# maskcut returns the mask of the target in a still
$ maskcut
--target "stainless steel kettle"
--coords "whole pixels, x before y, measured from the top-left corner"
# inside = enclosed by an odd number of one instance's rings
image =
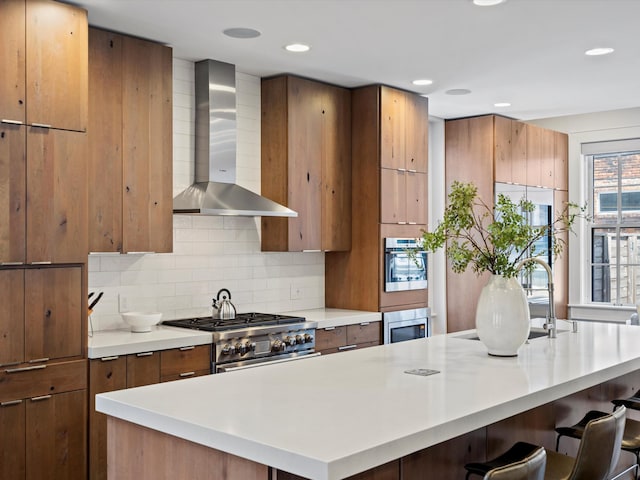
[[[229,290],[223,288],[218,291],[216,298],[213,299],[213,305],[212,303],[213,311],[213,318],[228,319],[234,319],[236,315],[236,309],[231,300],[231,295]],[[222,300],[220,297],[223,292],[226,292],[227,295],[222,295]]]

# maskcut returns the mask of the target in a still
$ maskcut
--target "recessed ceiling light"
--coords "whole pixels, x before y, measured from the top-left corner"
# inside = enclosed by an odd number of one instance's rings
[[[494,6],[504,2],[507,0],[473,0],[473,3],[478,6]]]
[[[457,89],[452,89],[445,91],[445,94],[450,95],[467,95],[471,93],[471,90],[467,89],[459,88]]]
[[[497,107],[507,107],[511,106],[511,104],[507,102],[497,102],[499,103],[494,103],[494,106]]]
[[[412,84],[419,86],[423,86],[430,85],[434,82],[433,81],[429,79],[418,79],[413,81],[412,80]]]
[[[237,27],[233,28],[224,29],[223,34],[230,37],[242,39],[255,38],[261,35],[259,31],[254,29],[242,27]]]
[[[310,46],[300,43],[296,43],[292,44],[289,44],[284,47],[287,51],[299,53],[302,52],[306,52],[310,50]]]
[[[599,48],[595,48],[585,51],[585,55],[591,56],[595,56],[606,55],[611,53],[615,50],[614,49],[609,47],[597,47]]]

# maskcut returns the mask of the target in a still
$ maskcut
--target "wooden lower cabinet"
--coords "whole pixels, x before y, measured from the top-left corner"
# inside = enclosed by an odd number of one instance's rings
[[[345,480],[400,480],[400,460],[395,460],[390,462],[358,474],[349,477]],[[273,469],[272,472],[272,476],[273,480],[306,480],[306,478],[286,472]]]
[[[90,480],[107,480],[107,416],[95,411],[95,398],[96,394],[195,376],[206,375],[211,372],[211,345],[206,345],[181,347],[174,349],[92,359],[89,363],[89,476]]]
[[[381,344],[381,322],[365,322],[360,324],[322,328],[316,330],[316,351],[322,353],[323,355],[373,346]]]

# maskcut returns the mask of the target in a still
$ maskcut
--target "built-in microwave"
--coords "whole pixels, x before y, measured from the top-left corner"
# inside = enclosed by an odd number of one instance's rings
[[[419,239],[414,238],[385,238],[385,291],[390,292],[423,289],[427,289],[427,252],[419,249],[413,258],[409,255],[408,251],[418,249],[420,245]]]
[[[430,308],[412,309],[383,313],[383,344],[394,343],[427,337],[431,335],[430,318]]]

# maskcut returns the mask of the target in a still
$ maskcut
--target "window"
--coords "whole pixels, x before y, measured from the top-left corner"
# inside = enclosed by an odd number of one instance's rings
[[[591,256],[591,301],[609,303],[616,305],[632,305],[640,300],[640,139],[611,142],[605,142],[583,145],[583,153],[588,164],[590,183],[589,203],[593,221],[590,226]]]

